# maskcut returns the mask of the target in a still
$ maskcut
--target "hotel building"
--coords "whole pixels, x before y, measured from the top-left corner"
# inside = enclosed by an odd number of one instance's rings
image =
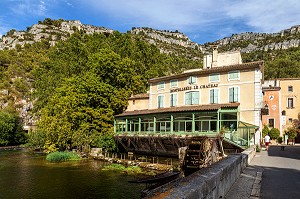
[[[230,144],[245,148],[255,143],[259,143],[260,133],[255,131],[262,126],[261,117],[261,110],[264,105],[262,91],[264,64],[262,61],[246,63],[242,63],[240,52],[222,53],[218,53],[215,48],[212,55],[208,55],[204,57],[203,69],[195,69],[186,71],[180,74],[155,78],[149,80],[150,88],[148,93],[136,95],[129,98],[129,104],[127,109],[124,113],[115,116],[115,134],[135,135],[174,136],[217,136],[223,134],[225,140]]]

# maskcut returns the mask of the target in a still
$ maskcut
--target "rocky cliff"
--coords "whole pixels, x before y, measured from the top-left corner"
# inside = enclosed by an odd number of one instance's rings
[[[265,33],[255,33],[249,32],[238,34],[234,34],[230,37],[227,37],[213,42],[226,50],[239,50],[243,53],[247,53],[257,51],[279,50],[283,50],[288,49],[294,47],[300,47],[300,25],[292,27],[288,29],[283,30],[277,33],[273,33],[269,34]]]
[[[56,42],[60,40],[65,40],[72,34],[76,31],[83,31],[87,34],[100,33],[110,34],[114,31],[103,27],[99,27],[90,25],[85,25],[81,23],[81,22],[77,20],[73,21],[66,21],[62,20],[60,21],[48,20],[43,22],[39,22],[39,24],[35,24],[27,28],[27,31],[20,31],[12,30],[7,33],[7,35],[3,36],[0,42],[0,51],[6,48],[9,49],[16,48],[18,45],[22,47],[26,44],[30,44],[41,41],[43,39],[47,39],[52,47]]]

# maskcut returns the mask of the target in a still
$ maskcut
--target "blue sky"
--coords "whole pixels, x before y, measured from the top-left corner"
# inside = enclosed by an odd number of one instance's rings
[[[88,24],[97,26],[101,26],[122,32],[126,32],[133,27],[149,27],[161,30],[177,30],[184,33],[193,41],[201,44],[208,42],[217,40],[235,33],[248,32],[263,32],[268,33],[277,32],[295,25],[300,25],[300,0],[185,0],[187,1],[179,0],[1,0],[0,9],[0,36],[12,29],[23,30],[41,20],[48,18],[54,19],[79,20],[84,24]]]

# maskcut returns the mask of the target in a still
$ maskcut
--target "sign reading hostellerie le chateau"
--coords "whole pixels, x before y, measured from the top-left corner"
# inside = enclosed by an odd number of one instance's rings
[[[218,84],[208,84],[206,85],[200,85],[200,86],[198,85],[190,86],[179,88],[174,88],[170,89],[170,92],[174,92],[183,91],[196,89],[209,88],[218,87]]]

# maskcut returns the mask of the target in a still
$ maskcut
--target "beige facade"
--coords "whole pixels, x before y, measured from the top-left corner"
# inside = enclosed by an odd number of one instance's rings
[[[134,96],[131,96],[128,100],[128,106],[126,111],[132,111],[139,110],[148,109],[149,105],[149,94],[147,93],[143,94],[139,94]]]
[[[150,87],[147,94],[142,94],[130,97],[127,110],[123,113],[115,116],[115,132],[119,134],[126,133],[126,134],[183,135],[206,135],[215,136],[223,133],[225,139],[232,144],[244,147],[260,143],[261,136],[260,132],[255,130],[262,126],[261,117],[261,110],[264,105],[263,100],[262,89],[264,65],[262,61],[246,63],[241,63],[241,58],[239,53],[219,54],[214,50],[212,57],[211,62],[202,69],[195,69],[186,71],[180,74],[156,78],[149,80]]]
[[[283,118],[282,125],[283,130],[284,130],[289,126],[291,125],[293,120],[298,119],[298,115],[300,112],[300,78],[292,78],[294,79],[288,78],[290,79],[279,79],[279,81],[281,89],[281,108],[285,116],[283,114]]]
[[[280,131],[280,135],[283,136],[285,130],[293,124],[293,121],[298,119],[298,115],[300,112],[300,78],[282,78],[278,79],[265,81],[263,88],[265,95],[264,101],[268,106],[269,110],[269,114],[262,117],[263,123],[268,125],[272,127],[278,128]],[[277,91],[271,88],[278,88]],[[278,96],[278,99],[275,98]],[[274,120],[274,124],[272,123]]]
[[[239,119],[246,122],[257,126],[261,126],[260,117],[260,111],[263,105],[261,84],[263,80],[263,68],[263,62],[254,62],[252,63],[242,64],[198,70],[191,71],[178,75],[158,78],[150,80],[149,109],[153,109],[175,107],[180,107],[190,105],[225,104],[225,103],[238,102],[240,103],[239,112],[240,112]],[[189,103],[187,97],[188,99],[188,93],[192,92],[199,93],[195,97],[196,102]],[[232,96],[230,97],[233,87],[236,94],[232,102]],[[215,96],[215,100],[212,100],[213,97],[212,90],[216,90]],[[175,100],[175,104],[171,99],[173,95],[176,95]],[[193,78],[193,82],[189,81]]]

